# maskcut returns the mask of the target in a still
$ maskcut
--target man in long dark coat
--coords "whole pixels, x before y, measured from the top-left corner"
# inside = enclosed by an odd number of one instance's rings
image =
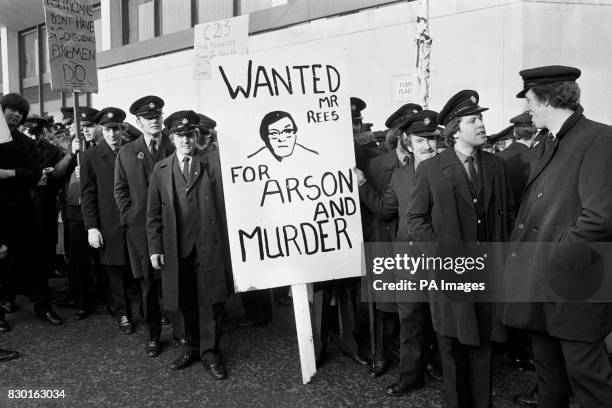
[[[182,311],[185,325],[185,343],[178,358],[170,364],[170,369],[179,370],[185,368],[199,358],[215,380],[226,379],[227,373],[219,347],[222,311],[231,286],[228,280],[230,264],[220,164],[217,151],[203,152],[196,148],[197,125],[200,119],[194,111],[180,111],[172,114],[164,122],[173,136],[177,152],[155,164],[149,183],[147,210],[147,228],[148,244],[151,262],[155,269],[161,270],[163,305],[167,311]]]
[[[575,81],[582,73],[576,68],[560,66],[547,66],[520,71],[525,87],[516,97],[526,98],[536,128],[548,129],[548,134],[536,148],[511,240],[511,254],[506,263],[506,279],[509,297],[524,293],[537,303],[506,303],[502,323],[515,328],[529,330],[535,361],[538,386],[538,408],[568,408],[570,388],[580,406],[592,408],[609,407],[612,402],[612,371],[604,348],[604,338],[610,331],[611,308],[609,303],[591,303],[554,301],[548,294],[555,293],[568,300],[580,300],[584,298],[580,293],[591,285],[597,262],[584,266],[598,257],[583,243],[612,241],[612,127],[586,119],[579,103],[580,89]]]
[[[148,357],[156,357],[161,351],[160,341],[162,316],[160,306],[160,273],[154,270],[150,262],[146,236],[146,218],[147,196],[149,178],[155,163],[171,155],[175,149],[168,137],[161,134],[163,100],[156,96],[146,96],[134,102],[129,111],[136,116],[137,122],[144,134],[136,140],[122,147],[119,151],[115,165],[114,193],[122,223],[127,228],[127,242],[133,276],[140,281],[144,316],[149,328],[149,340],[145,348]]]
[[[438,122],[445,125],[445,135],[447,143],[450,147],[437,156],[422,163],[416,171],[408,206],[408,228],[414,241],[454,244],[474,242],[494,242],[507,240],[509,234],[508,219],[508,190],[503,160],[478,148],[487,140],[481,113],[488,109],[478,106],[478,92],[467,90],[458,93],[449,100],[438,116]],[[444,378],[446,404],[450,407],[490,408],[491,404],[491,341],[494,330],[491,305],[487,303],[461,302],[451,300],[443,294],[429,294],[434,329],[437,333]]]
[[[80,172],[81,182],[81,205],[85,229],[87,230],[89,244],[94,248],[99,250],[101,267],[108,277],[113,305],[115,312],[119,317],[119,330],[123,333],[129,334],[133,332],[131,307],[127,292],[128,271],[127,269],[128,261],[125,230],[120,221],[119,211],[114,196],[114,177],[115,159],[121,143],[121,132],[120,127],[125,119],[125,114],[121,109],[109,107],[103,109],[97,113],[94,119],[103,129],[103,139],[96,147],[83,152]]]

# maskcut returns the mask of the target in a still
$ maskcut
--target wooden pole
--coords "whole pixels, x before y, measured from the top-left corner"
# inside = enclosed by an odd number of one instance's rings
[[[76,91],[73,94],[73,111],[75,127],[76,136],[79,140],[80,148],[81,153],[84,149],[84,141],[81,135],[81,131],[79,111],[79,97]],[[77,157],[77,166],[80,166],[80,159],[78,154]]]
[[[311,379],[316,372],[316,366],[312,330],[309,304],[306,284],[291,285],[291,290],[293,301],[296,328],[301,366],[303,384],[309,383]]]

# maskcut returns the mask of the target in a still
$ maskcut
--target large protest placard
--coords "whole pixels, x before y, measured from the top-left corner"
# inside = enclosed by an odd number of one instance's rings
[[[11,134],[3,111],[1,107],[0,110],[0,144],[8,142],[12,140]]]
[[[227,19],[199,24],[194,27],[194,80],[211,79],[211,58],[216,56],[246,54],[247,52],[248,37],[249,15],[248,14]]]
[[[94,10],[89,0],[43,0],[48,44],[48,50],[51,75],[51,86],[53,90],[60,90],[66,92],[98,92],[98,84],[96,58],[96,45],[94,23]]]
[[[361,275],[361,250],[362,238],[357,181],[352,169],[355,163],[348,86],[344,59],[341,52],[327,56],[319,51],[315,54],[291,55],[290,63],[282,52],[259,55],[218,57],[213,60],[213,80],[206,93],[216,104],[210,113],[218,123],[219,143],[232,263],[236,290],[243,291],[357,276]]]

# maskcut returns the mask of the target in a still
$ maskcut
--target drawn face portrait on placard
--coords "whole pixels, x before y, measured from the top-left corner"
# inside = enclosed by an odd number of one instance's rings
[[[259,135],[265,146],[246,157],[251,158],[263,152],[268,151],[279,162],[295,154],[301,154],[302,151],[317,155],[319,153],[298,143],[297,142],[298,134],[297,136],[298,128],[293,118],[290,113],[282,111],[273,111],[265,115],[261,122],[259,130]]]

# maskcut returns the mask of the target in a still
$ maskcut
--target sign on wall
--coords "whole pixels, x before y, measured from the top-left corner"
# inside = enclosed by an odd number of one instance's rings
[[[219,109],[210,112],[218,123],[219,143],[232,263],[236,290],[242,291],[342,278],[360,275],[362,238],[357,181],[352,171],[355,164],[346,66],[341,55],[310,54],[292,55],[289,62],[282,52],[261,55],[219,57],[213,60],[212,84],[206,93]]]
[[[394,102],[413,102],[416,96],[414,79],[412,74],[405,74],[407,75],[394,76],[392,79],[392,90],[393,94]]]
[[[52,89],[67,92],[98,92],[98,84],[96,58],[96,45],[94,23],[94,11],[89,0],[71,0],[67,1],[51,0],[43,0],[44,6]]]
[[[232,18],[199,24],[194,27],[194,80],[211,79],[211,66],[210,59],[216,56],[246,54],[247,52],[248,36],[249,14]]]

